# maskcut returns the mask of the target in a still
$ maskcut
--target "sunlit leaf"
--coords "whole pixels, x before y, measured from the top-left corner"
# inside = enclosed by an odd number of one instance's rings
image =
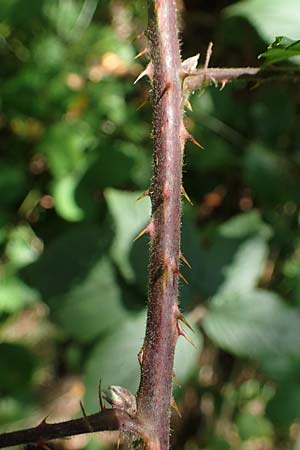
[[[101,378],[103,388],[110,384],[123,386],[135,393],[138,387],[140,372],[140,368],[137,357],[142,345],[145,330],[146,316],[145,311],[135,316],[124,318],[120,324],[110,331],[108,335],[97,343],[89,355],[85,369],[85,383],[87,387],[86,399],[88,407],[93,411],[99,407],[96,393],[99,382]],[[192,370],[196,367],[197,361],[202,345],[202,341],[200,333],[196,331],[191,337],[196,345],[196,349],[186,342],[183,338],[179,340],[176,351],[175,364],[175,371],[178,382],[183,383],[191,374]]]
[[[134,317],[125,319],[122,323],[115,327],[115,329],[109,333],[107,337],[100,340],[95,346],[89,355],[85,369],[85,384],[87,388],[86,397],[87,406],[92,410],[96,410],[99,406],[97,396],[97,391],[100,378],[102,381],[102,386],[105,387],[109,385],[120,385],[135,393],[138,386],[140,370],[137,355],[141,348],[144,334],[146,317],[144,312]]]
[[[78,179],[69,175],[54,182],[53,186],[53,190],[54,204],[56,211],[65,219],[71,221],[81,221],[84,217],[84,212],[78,205],[75,198],[77,185],[78,185]]]
[[[28,305],[39,299],[38,293],[35,290],[31,289],[20,280],[19,278],[11,276],[5,277],[0,277],[0,313],[14,313],[18,311]]]
[[[283,36],[278,36],[275,40],[268,48],[265,52],[258,56],[263,59],[264,65],[268,65],[285,60],[296,56],[300,56],[300,40],[293,40]]]
[[[300,315],[290,307],[286,306],[280,298],[273,293],[262,290],[254,290],[250,292],[240,295],[232,295],[216,297],[212,301],[204,320],[204,328],[209,337],[221,347],[239,356],[244,356],[261,360],[267,357],[279,358],[284,355],[297,356],[299,352],[300,340]]]
[[[224,296],[234,295],[237,293],[247,293],[255,287],[264,268],[268,252],[266,241],[262,237],[256,236],[249,239],[242,243],[238,249],[231,263],[223,268],[224,280],[218,291],[217,295]]]
[[[227,221],[219,227],[219,231],[222,236],[229,238],[239,238],[246,237],[255,233],[257,233],[267,238],[269,238],[272,234],[271,227],[264,223],[258,211],[253,210],[235,216],[231,219]]]
[[[61,122],[50,128],[40,144],[39,151],[46,156],[50,169],[54,177],[58,179],[75,174],[81,174],[87,166],[89,161],[89,157],[87,151],[94,143],[94,139],[89,128],[86,123],[82,122],[74,124],[63,123]]]
[[[13,266],[15,268],[20,268],[29,264],[35,261],[39,257],[43,250],[43,244],[41,240],[36,236],[32,228],[27,225],[21,225],[16,227],[11,231],[9,235],[5,253],[9,261],[9,267]]]
[[[299,38],[300,17],[300,13],[298,0],[275,0],[271,1],[261,0],[244,0],[236,3],[226,9],[226,13],[231,16],[236,15],[244,17],[253,25],[261,36],[268,42],[272,42],[276,36],[289,36],[294,39]]]
[[[111,189],[106,189],[105,196],[110,211],[114,220],[115,236],[111,250],[111,254],[114,260],[118,265],[124,276],[129,280],[134,280],[134,273],[130,263],[129,254],[131,249],[134,244],[134,239],[149,220],[150,214],[150,206],[149,199],[146,198],[138,202],[136,200],[140,193],[136,192],[132,193],[119,191]]]

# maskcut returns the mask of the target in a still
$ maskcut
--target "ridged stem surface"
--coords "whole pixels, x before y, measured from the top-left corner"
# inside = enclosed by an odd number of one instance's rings
[[[149,230],[151,242],[150,259],[148,312],[146,332],[142,355],[141,380],[137,396],[138,418],[147,425],[156,438],[156,443],[147,447],[152,449],[167,450],[169,446],[170,420],[170,406],[172,398],[172,376],[175,345],[178,337],[178,274],[180,247],[180,234],[182,159],[181,139],[180,134],[182,117],[180,68],[181,66],[177,28],[176,7],[174,0],[149,0],[149,18],[148,35],[153,77],[152,99],[154,112],[153,119],[154,152],[153,169],[153,177],[150,189],[150,195],[152,206],[152,214]]]

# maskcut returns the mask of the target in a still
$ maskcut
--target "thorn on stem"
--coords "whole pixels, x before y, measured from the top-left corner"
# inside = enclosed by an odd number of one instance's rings
[[[117,449],[119,449],[120,448],[121,438],[120,432],[118,437],[117,444]]]
[[[209,80],[213,82],[214,86],[217,88],[218,87],[218,83],[214,77],[210,75],[208,78]]]
[[[192,135],[188,133],[188,137],[187,135],[186,139],[191,142],[195,145],[202,149],[204,149],[204,148]]]
[[[189,284],[187,280],[181,272],[180,272],[178,268],[176,268],[173,272],[177,274],[180,279],[186,284],[188,285]]]
[[[184,255],[181,253],[180,254],[180,258],[186,265],[189,269],[192,269],[191,265]]]
[[[48,416],[45,416],[39,424],[38,427],[43,427],[47,425],[48,425],[47,420],[50,414],[46,415]]]
[[[136,79],[133,84],[135,85],[137,82],[145,76],[148,76],[151,81],[152,81],[153,75],[153,68],[151,63],[149,63],[146,68],[147,69],[144,69]]]
[[[190,205],[193,206],[193,202],[191,200],[184,187],[182,186],[181,185],[181,190],[183,195]]]
[[[168,82],[159,96],[156,103],[158,104],[161,100],[163,97],[168,91],[171,87],[171,82]]]
[[[186,339],[195,349],[196,347],[194,343],[190,337],[188,335],[183,329],[180,325],[181,324],[177,323],[178,331],[179,335],[180,335]]]
[[[87,416],[82,402],[80,400],[79,404],[80,402],[80,407],[85,421],[89,430],[92,432],[94,431],[89,421]]]
[[[191,104],[189,100],[187,98],[184,103],[184,106],[188,109],[193,112],[193,109]]]
[[[178,315],[178,320],[179,320],[185,324],[193,333],[194,331],[192,327],[187,320],[183,315],[181,312],[179,316]]]
[[[208,48],[207,49],[206,56],[205,60],[204,69],[207,69],[211,58],[213,45],[213,42],[209,42]]]
[[[225,79],[221,81],[221,86],[219,90],[222,91],[228,82],[228,81],[229,80]]]
[[[151,221],[145,228],[141,230],[139,234],[134,238],[134,242],[136,241],[145,234],[148,233],[149,233],[151,237],[153,230],[153,226]]]
[[[171,402],[171,406],[176,412],[181,419],[182,417],[182,416],[179,409],[177,404],[174,398],[173,398]]]
[[[84,407],[82,401],[78,402],[80,403],[80,407],[83,415],[86,419],[87,417],[87,415]]]
[[[134,59],[138,59],[139,58],[148,52],[148,50],[146,47],[145,49],[138,53],[134,58]]]
[[[106,409],[104,405],[102,394],[102,381],[100,378],[98,388],[98,396],[100,408],[100,411],[102,411]]]
[[[188,280],[184,277],[180,271],[179,269],[177,273],[177,274],[182,281],[186,284],[189,284]]]
[[[180,136],[184,141],[189,141],[196,145],[197,146],[202,149],[204,149],[204,147],[188,132],[183,123],[182,123],[181,127]]]
[[[144,353],[143,347],[142,347],[138,354],[138,359],[140,366],[142,366],[143,358],[143,351]]]
[[[147,189],[147,190],[142,193],[142,194],[137,197],[136,202],[137,202],[148,196],[149,196],[149,189]]]
[[[136,111],[138,111],[144,107],[149,101],[148,99],[144,100],[136,109]]]

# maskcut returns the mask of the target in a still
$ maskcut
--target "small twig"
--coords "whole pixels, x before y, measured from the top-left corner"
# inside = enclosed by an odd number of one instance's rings
[[[104,405],[102,394],[102,380],[100,379],[98,387],[98,397],[99,401],[100,411],[104,411],[106,409]]]
[[[111,408],[94,414],[77,419],[51,424],[44,421],[36,427],[0,434],[0,448],[23,444],[46,442],[52,439],[56,439],[83,434],[88,434],[93,432],[108,431],[123,431],[136,434],[145,435],[144,428],[138,420],[129,416],[125,411],[114,408]]]
[[[256,67],[222,68],[216,67],[218,68],[211,67],[209,68],[204,66],[204,67],[192,72],[185,78],[184,85],[185,92],[190,93],[200,89],[207,80],[211,80],[215,84],[220,83],[223,85],[239,78],[248,81],[252,81],[260,83],[264,83],[269,81],[298,80],[300,79],[300,68],[296,67],[270,67],[262,68]]]
[[[204,67],[204,69],[207,69],[208,68],[212,53],[213,43],[214,42],[209,42],[208,48],[207,49],[205,62]]]

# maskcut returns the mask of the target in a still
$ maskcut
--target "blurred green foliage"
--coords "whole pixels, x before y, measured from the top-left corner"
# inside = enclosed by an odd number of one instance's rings
[[[146,61],[136,61],[133,56],[143,48],[145,38],[135,39],[146,28],[146,3],[135,0],[31,0],[30,5],[20,0],[1,0],[0,17],[0,247],[0,423],[3,431],[35,423],[50,412],[53,421],[79,414],[79,401],[83,396],[88,413],[98,409],[97,386],[101,378],[104,386],[116,383],[135,391],[138,385],[139,371],[137,356],[144,336],[147,292],[148,239],[132,241],[150,217],[149,200],[134,201],[148,187],[151,176],[151,106],[140,107],[147,98],[148,84],[131,85]],[[175,387],[175,396],[183,415],[181,422],[174,417],[173,449],[194,450],[253,449],[298,449],[300,444],[300,270],[299,207],[300,167],[299,94],[296,84],[280,81],[257,86],[237,81],[220,92],[213,87],[192,98],[193,111],[186,114],[187,126],[206,148],[200,152],[187,145],[183,182],[195,206],[183,205],[182,251],[192,265],[192,271],[182,268],[191,284],[181,287],[181,307],[194,325],[196,350],[183,341],[177,344],[175,370],[180,387]],[[300,15],[297,1],[246,0],[238,2],[184,2],[182,27],[183,57],[201,51],[202,56],[209,40],[214,39],[213,65],[258,65],[257,55],[262,54],[266,65],[299,55]],[[77,442],[76,448],[107,448],[111,445],[105,438]],[[68,449],[68,440],[58,445]]]

